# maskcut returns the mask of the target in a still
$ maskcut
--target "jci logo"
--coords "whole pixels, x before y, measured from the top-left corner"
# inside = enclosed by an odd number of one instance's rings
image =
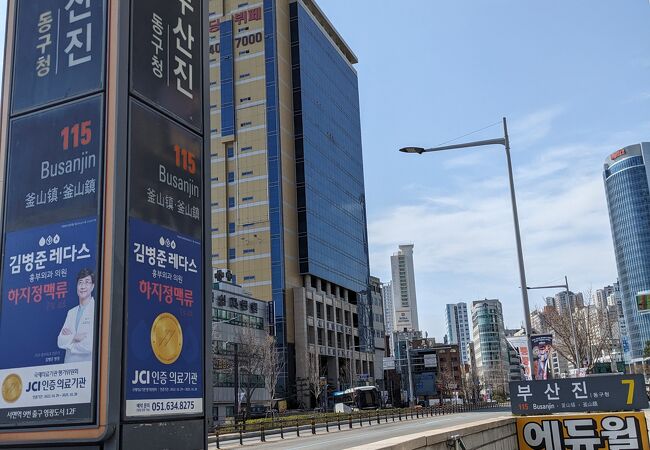
[[[16,374],[9,374],[5,379],[2,384],[2,396],[4,400],[8,403],[13,403],[17,401],[22,393],[22,381],[20,377]]]

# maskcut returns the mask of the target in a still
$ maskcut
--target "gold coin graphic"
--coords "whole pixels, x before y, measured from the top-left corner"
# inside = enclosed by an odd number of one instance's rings
[[[2,384],[2,396],[4,400],[8,403],[13,403],[18,400],[18,399],[22,393],[22,381],[20,377],[16,374],[9,374],[5,379]]]
[[[151,330],[151,344],[154,354],[161,363],[166,364],[172,364],[177,360],[181,352],[183,344],[183,339],[182,330],[180,324],[175,316],[169,313],[161,313],[154,321]]]

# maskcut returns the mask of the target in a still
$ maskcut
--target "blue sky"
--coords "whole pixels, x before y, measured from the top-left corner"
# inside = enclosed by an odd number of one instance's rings
[[[504,152],[498,146],[418,156],[399,154],[396,149],[408,145],[433,146],[496,122],[505,115],[509,121],[528,285],[557,284],[567,274],[572,290],[594,290],[616,280],[616,269],[601,172],[605,157],[618,148],[650,138],[650,3],[646,0],[556,0],[540,2],[513,0],[404,0],[397,2],[363,0],[318,0],[319,4],[360,59],[358,64],[372,273],[385,281],[390,280],[389,257],[400,243],[414,242],[418,304],[421,328],[440,339],[444,334],[444,304],[496,297],[503,302],[507,326],[518,326],[523,318]],[[465,139],[474,140],[503,136],[498,125]],[[541,303],[544,292],[531,292],[531,307]]]
[[[515,327],[523,320],[504,155],[498,147],[417,156],[399,154],[396,149],[406,145],[432,146],[499,121],[504,115],[509,119],[528,285],[554,284],[567,275],[574,290],[596,289],[617,279],[601,173],[604,157],[622,146],[650,139],[650,2],[646,0],[560,0],[538,1],[506,0],[318,0],[319,4],[359,58],[359,75],[372,273],[386,282],[389,278],[389,257],[400,243],[414,243],[420,326],[438,339],[443,337],[445,303],[498,297],[504,304],[506,324]],[[502,136],[497,125],[467,138],[472,140]],[[0,34],[3,45],[6,1],[0,1]],[[542,292],[531,293],[531,305],[541,304]]]

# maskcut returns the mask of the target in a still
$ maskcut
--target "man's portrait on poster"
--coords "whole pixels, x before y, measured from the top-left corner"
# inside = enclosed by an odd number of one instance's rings
[[[64,323],[58,337],[58,347],[66,351],[64,363],[91,361],[92,359],[95,313],[94,315],[95,303],[93,293],[95,286],[95,273],[89,269],[85,268],[78,273],[76,283],[76,290],[79,301],[78,305],[69,310]]]

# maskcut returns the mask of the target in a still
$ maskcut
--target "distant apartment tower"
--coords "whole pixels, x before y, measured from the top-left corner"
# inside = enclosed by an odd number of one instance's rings
[[[383,310],[384,316],[385,334],[388,338],[388,344],[387,353],[394,354],[394,346],[393,332],[395,331],[394,324],[394,312],[393,299],[392,282],[382,284],[381,291],[384,303],[384,308]]]
[[[620,149],[608,156],[605,162],[603,175],[616,260],[621,297],[630,343],[630,355],[632,359],[642,358],[645,344],[650,338],[650,313],[641,313],[637,308],[636,296],[641,292],[650,290],[650,141]]]
[[[597,289],[593,295],[593,301],[595,306],[599,309],[605,309],[608,305],[608,299],[615,289],[610,285],[600,289]]]
[[[615,307],[618,315],[618,322],[619,328],[621,349],[625,363],[631,363],[630,345],[630,341],[628,333],[627,324],[625,317],[623,303],[620,288],[620,284],[617,282],[613,284],[613,292],[608,297],[607,302],[610,307]]]
[[[399,245],[399,251],[391,256],[392,283],[393,293],[393,303],[395,320],[394,325],[395,331],[414,330],[419,330],[415,281],[413,258],[413,249],[414,245]]]
[[[467,352],[467,345],[471,340],[469,321],[468,317],[467,304],[464,302],[460,302],[456,304],[447,304],[445,316],[447,335],[450,344],[458,344],[461,354],[461,359],[463,364],[469,364],[469,356]]]
[[[573,312],[576,308],[580,308],[584,307],[584,298],[583,294],[579,292],[575,293],[571,291],[562,291],[555,295],[553,302],[554,307],[557,309],[560,314],[568,314],[570,307]]]
[[[505,336],[505,330],[503,316],[502,305],[500,301],[496,299],[473,301],[472,308],[473,338],[477,372],[482,385],[487,390],[507,392],[508,386],[510,363],[509,348]]]

